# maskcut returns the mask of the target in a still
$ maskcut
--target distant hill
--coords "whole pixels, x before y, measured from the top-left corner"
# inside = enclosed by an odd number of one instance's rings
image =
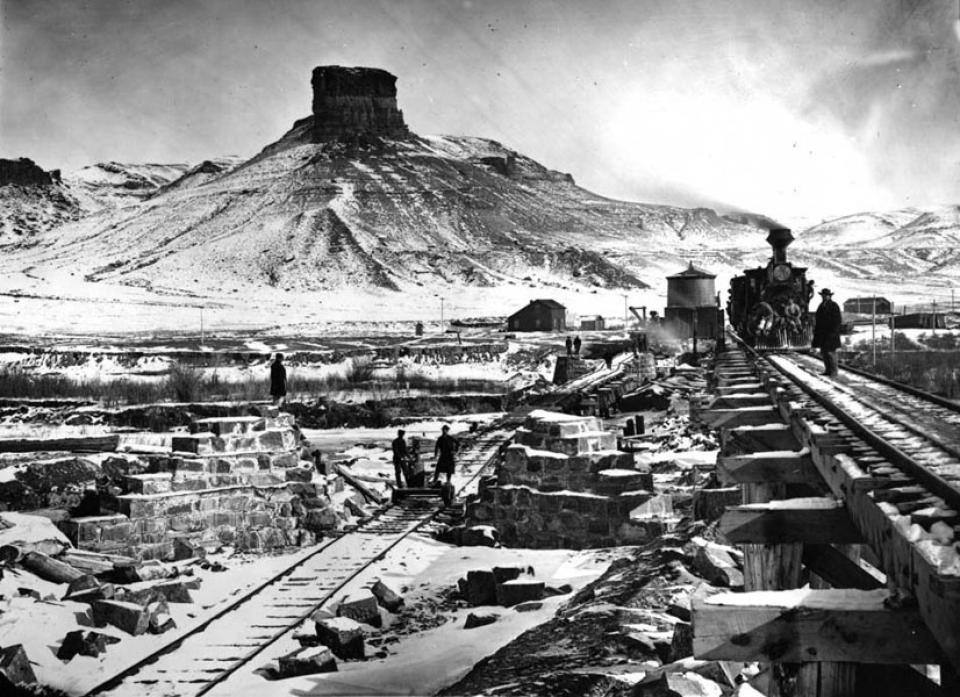
[[[253,158],[222,157],[192,165],[99,163],[43,185],[1,185],[0,277],[11,295],[56,301],[81,296],[103,308],[121,295],[140,306],[215,305],[247,316],[251,298],[263,298],[261,318],[278,306],[319,308],[326,298],[377,298],[379,315],[416,312],[439,297],[456,299],[470,290],[474,314],[505,314],[503,304],[528,295],[525,287],[541,289],[538,295],[627,291],[659,305],[666,286],[665,277],[693,263],[717,274],[717,290],[743,268],[765,264],[771,252],[765,241],[771,218],[749,213],[721,215],[709,208],[686,208],[612,200],[579,187],[570,174],[555,171],[496,141],[470,136],[423,136],[410,132],[396,103],[395,77],[379,69],[324,66],[313,71],[313,112]],[[949,284],[960,269],[958,209],[948,208],[859,214],[831,220],[799,233],[787,256],[810,269],[818,284],[841,288],[875,288],[889,282]],[[400,291],[407,310],[389,308]]]

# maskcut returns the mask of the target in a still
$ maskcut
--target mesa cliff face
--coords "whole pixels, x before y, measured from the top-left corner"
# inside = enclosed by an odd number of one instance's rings
[[[400,138],[410,135],[401,112],[397,106],[396,77],[385,70],[372,68],[331,66],[321,66],[314,69],[311,82],[313,90],[313,134],[314,142],[336,139],[347,139],[355,137],[372,137]]]
[[[465,287],[544,286],[560,289],[645,288],[687,261],[687,252],[755,234],[761,249],[762,234],[754,227],[721,218],[709,210],[657,206],[606,199],[577,186],[570,175],[550,169],[492,140],[463,136],[418,136],[409,130],[398,107],[396,77],[380,69],[321,66],[312,71],[312,114],[295,122],[293,128],[246,163],[210,161],[193,168],[178,164],[157,181],[155,168],[112,178],[103,164],[84,179],[148,195],[124,199],[40,237],[32,248],[0,260],[0,270],[30,268],[34,277],[68,271],[88,283],[118,284],[170,294],[209,294],[225,288],[259,288],[287,292],[343,290],[427,293]],[[135,186],[145,178],[152,180],[149,189]]]
[[[28,158],[20,158],[16,160],[0,159],[0,187],[10,184],[24,186],[41,186],[50,185],[60,181],[60,170],[45,171]]]

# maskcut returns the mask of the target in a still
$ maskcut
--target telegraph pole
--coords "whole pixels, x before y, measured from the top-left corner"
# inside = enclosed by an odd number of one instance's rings
[[[622,294],[624,301],[624,331],[629,331],[628,324],[628,294]]]
[[[891,353],[891,365],[895,364],[895,354],[896,350],[895,343],[895,310],[893,301],[891,304],[890,326],[891,334],[891,345],[890,349]]]
[[[876,373],[876,296],[873,296],[872,301],[872,351],[873,369]]]
[[[200,319],[201,341],[201,347],[205,343],[204,324],[204,320],[203,313],[205,307],[201,306],[200,311]]]

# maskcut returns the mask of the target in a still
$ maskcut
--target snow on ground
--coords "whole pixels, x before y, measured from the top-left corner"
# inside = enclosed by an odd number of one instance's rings
[[[358,662],[339,662],[338,672],[269,682],[254,672],[300,646],[289,633],[251,664],[237,672],[234,677],[211,692],[212,696],[259,697],[263,695],[417,695],[432,694],[466,674],[474,664],[528,629],[549,619],[571,595],[546,598],[541,608],[527,613],[504,607],[461,608],[445,613],[445,622],[439,626],[403,638],[401,642],[391,645],[387,657]],[[404,594],[407,605],[433,597],[452,587],[472,569],[489,569],[495,566],[533,566],[537,579],[552,585],[570,584],[575,591],[598,577],[610,562],[611,550],[570,551],[557,550],[496,549],[483,547],[452,547],[422,536],[413,536],[389,553],[383,561],[354,580],[349,586],[359,589],[379,578],[392,587],[411,589]],[[494,624],[467,630],[462,627],[468,613],[477,612],[497,612],[501,618]]]
[[[46,582],[27,572],[15,568],[5,572],[0,585],[0,647],[22,642],[40,683],[74,694],[83,694],[105,679],[156,650],[170,640],[170,635],[144,635],[133,637],[111,626],[93,628],[88,604],[60,600],[66,592],[67,585]],[[191,592],[195,602],[190,604],[170,603],[170,611],[179,631],[193,627],[233,600],[244,591],[252,588],[291,564],[295,559],[315,551],[315,546],[291,554],[272,556],[259,556],[219,554],[208,557],[220,560],[228,570],[218,573],[194,567],[194,573],[202,579],[200,589]],[[55,657],[65,633],[78,629],[92,630],[121,639],[121,643],[112,645],[99,657],[78,656],[66,663]],[[38,591],[44,600],[19,595],[19,587]],[[43,631],[31,631],[36,627],[43,627]]]

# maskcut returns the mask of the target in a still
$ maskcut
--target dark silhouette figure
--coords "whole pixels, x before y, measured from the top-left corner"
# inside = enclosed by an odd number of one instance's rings
[[[574,338],[573,343],[574,353],[579,357],[582,344],[581,338],[578,335]]]
[[[407,470],[407,478],[408,486],[416,488],[425,487],[425,474],[420,457],[420,439],[412,436],[409,450]]]
[[[408,453],[404,429],[399,429],[397,438],[392,441],[392,446],[393,462],[395,473],[397,488],[403,487],[404,478],[408,484],[410,479],[407,465]]]
[[[825,367],[824,375],[834,376],[838,374],[836,351],[841,346],[840,335],[842,320],[841,311],[837,303],[832,300],[832,292],[828,289],[824,288],[820,293],[822,301],[816,311],[813,338],[811,344],[813,348],[819,348]]]
[[[451,478],[455,468],[455,455],[458,445],[456,439],[449,435],[449,425],[443,425],[441,436],[437,439],[435,447],[435,455],[437,459],[436,469],[432,480],[434,484],[438,483],[440,474],[446,474],[446,484],[451,483]]]
[[[573,343],[571,337],[567,336],[565,341],[566,353],[568,356],[572,354],[572,349]]]
[[[277,353],[274,361],[271,366],[270,387],[270,394],[274,404],[279,406],[284,404],[287,392],[286,385],[286,371],[282,361],[284,356],[280,353]]]

